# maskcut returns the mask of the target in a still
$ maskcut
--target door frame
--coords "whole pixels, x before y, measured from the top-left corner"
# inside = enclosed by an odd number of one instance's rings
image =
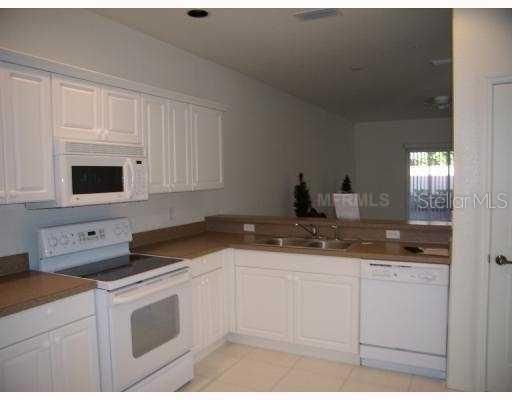
[[[476,380],[476,387],[480,390],[485,390],[487,386],[487,350],[488,322],[490,298],[489,287],[490,282],[489,278],[492,259],[491,250],[491,209],[487,207],[481,207],[476,210],[480,221],[481,231],[476,236],[486,253],[481,255],[484,262],[485,268],[478,268],[479,274],[477,278],[480,283],[478,289],[478,310],[475,323],[477,340],[475,364],[477,373]],[[493,142],[494,138],[493,129],[493,93],[496,86],[504,84],[512,84],[512,74],[503,76],[488,76],[484,79],[486,102],[485,109],[483,113],[482,135],[479,150],[481,156],[479,161],[473,166],[480,169],[481,189],[483,193],[491,193],[493,184]]]

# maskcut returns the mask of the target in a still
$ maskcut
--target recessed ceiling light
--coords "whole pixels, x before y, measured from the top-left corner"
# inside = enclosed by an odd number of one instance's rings
[[[451,106],[451,97],[447,95],[441,95],[433,97],[427,98],[425,102],[424,101],[425,106],[426,106],[435,110],[442,110],[449,109]]]
[[[333,16],[342,15],[341,11],[335,8],[323,8],[321,9],[309,9],[299,12],[293,14],[293,16],[303,21],[307,21],[312,20],[329,17]]]
[[[187,15],[193,18],[204,18],[208,16],[209,14],[209,12],[203,9],[192,9],[187,12]]]
[[[436,59],[430,60],[430,64],[435,67],[442,66],[440,65],[450,64],[452,63],[452,59],[451,58],[447,58],[445,59]]]
[[[356,72],[361,71],[365,69],[365,67],[360,65],[351,65],[350,68],[351,71]]]

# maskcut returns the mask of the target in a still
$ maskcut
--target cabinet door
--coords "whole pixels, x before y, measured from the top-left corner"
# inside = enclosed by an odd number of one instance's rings
[[[292,325],[293,311],[292,307],[293,293],[291,282],[292,277],[289,272],[277,270],[254,268],[236,267],[237,333],[284,341],[292,341]]]
[[[210,189],[223,188],[222,142],[222,113],[216,110],[195,106],[191,106],[192,151],[193,169],[193,185],[195,190]]]
[[[347,352],[357,353],[359,338],[359,278],[305,273],[295,273],[294,319],[295,323],[294,336],[294,343]]]
[[[135,92],[118,88],[106,87],[102,89],[102,101],[104,133],[104,140],[115,143],[143,144],[140,123],[140,117],[141,109],[140,94]]]
[[[193,346],[192,351],[195,355],[204,348],[204,343],[206,324],[205,322],[206,316],[204,294],[204,288],[205,282],[203,277],[199,276],[192,280],[192,304],[193,336]]]
[[[191,144],[190,119],[189,117],[190,109],[189,105],[181,102],[169,101],[169,131],[170,141],[169,146],[170,158],[169,162],[170,166],[170,178],[172,191],[188,191],[193,189],[192,184],[192,166],[191,157],[192,153]]]
[[[42,71],[21,67],[13,66],[5,69],[3,84],[3,117],[5,121],[4,141],[5,153],[7,201],[11,203],[50,200],[54,198],[51,123],[50,75]]]
[[[225,311],[224,272],[222,268],[220,268],[205,275],[205,289],[206,309],[207,327],[205,337],[205,343],[206,347],[221,339],[225,334]]]
[[[39,391],[43,392],[52,390],[51,366],[50,343],[48,334],[43,334],[0,350],[0,391]]]
[[[167,112],[167,100],[152,96],[144,96],[142,100],[143,114],[143,135],[146,139],[148,155],[148,159],[149,193],[162,193],[170,191],[169,176],[169,134]]]
[[[52,75],[53,130],[56,137],[76,139],[77,140],[101,140],[101,135],[100,86],[94,84],[89,82],[60,76],[58,75]]]
[[[52,353],[52,362],[53,386],[55,391],[99,391],[99,364],[97,345],[97,335],[96,330],[95,317],[91,316],[65,326],[50,333],[50,338]]]

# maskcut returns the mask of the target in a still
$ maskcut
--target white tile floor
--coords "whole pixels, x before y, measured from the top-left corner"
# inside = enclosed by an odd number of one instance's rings
[[[341,391],[447,391],[445,381],[432,379],[406,374],[328,361],[231,343],[227,343],[201,361],[196,366],[194,380],[183,387],[183,391],[235,392],[240,391],[267,391],[288,392],[297,391],[306,392]]]

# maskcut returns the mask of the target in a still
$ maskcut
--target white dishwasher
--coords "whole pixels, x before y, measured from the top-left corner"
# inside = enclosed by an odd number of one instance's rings
[[[446,354],[448,299],[449,266],[447,265],[366,260],[362,262],[361,279],[360,350],[361,363],[368,366],[394,370],[439,378],[446,378]]]

